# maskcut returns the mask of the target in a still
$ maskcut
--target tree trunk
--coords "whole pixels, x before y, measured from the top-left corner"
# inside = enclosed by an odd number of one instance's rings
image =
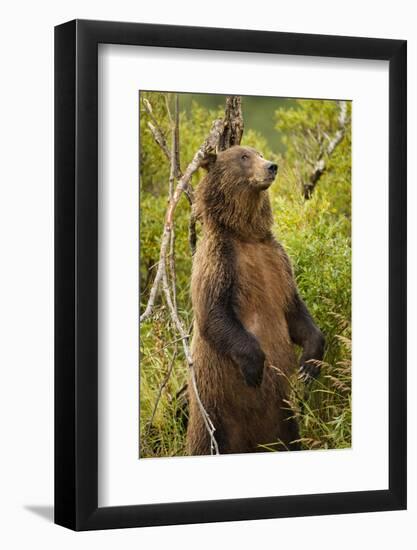
[[[226,99],[226,105],[224,119],[224,129],[222,134],[220,137],[218,147],[218,151],[222,151],[227,149],[234,145],[240,145],[244,129],[244,124],[241,103],[241,96],[228,96]]]

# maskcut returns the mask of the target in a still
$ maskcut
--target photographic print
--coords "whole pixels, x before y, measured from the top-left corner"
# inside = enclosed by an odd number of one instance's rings
[[[139,458],[339,449],[351,446],[351,102],[343,99],[316,99],[181,93],[168,91],[139,91],[140,236],[139,265],[140,273],[139,426]]]

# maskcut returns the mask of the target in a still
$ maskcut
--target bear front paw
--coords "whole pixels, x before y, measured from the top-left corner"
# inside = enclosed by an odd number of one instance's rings
[[[231,357],[235,364],[239,367],[247,385],[253,387],[259,387],[262,382],[265,361],[266,357],[257,340],[250,335],[247,339],[247,341],[232,350]]]
[[[265,356],[261,350],[256,356],[248,357],[244,360],[240,362],[240,367],[246,383],[249,386],[254,387],[258,387],[261,385],[263,377],[265,358]]]

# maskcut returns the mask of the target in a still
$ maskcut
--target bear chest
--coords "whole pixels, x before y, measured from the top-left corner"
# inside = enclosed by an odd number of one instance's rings
[[[251,243],[238,242],[235,246],[236,256],[236,267],[235,276],[237,280],[236,291],[238,314],[246,329],[259,336],[277,325],[285,323],[285,311],[292,295],[293,290],[292,279],[288,267],[286,259],[275,244]]]

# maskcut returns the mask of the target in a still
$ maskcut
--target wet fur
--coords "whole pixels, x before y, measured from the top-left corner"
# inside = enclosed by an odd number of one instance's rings
[[[215,436],[221,453],[242,453],[262,450],[261,445],[271,444],[281,440],[287,449],[298,449],[298,427],[286,402],[288,387],[285,377],[279,374],[290,375],[296,367],[295,343],[304,347],[303,361],[322,358],[323,342],[321,334],[298,295],[289,260],[284,250],[271,233],[272,215],[268,192],[257,187],[262,180],[266,164],[256,151],[249,150],[250,163],[240,161],[245,148],[234,146],[210,161],[209,172],[197,189],[196,212],[203,224],[204,236],[200,242],[193,262],[192,283],[192,297],[195,319],[192,346],[193,361],[200,397],[216,428]],[[190,391],[190,413],[187,440],[187,454],[210,454],[210,440],[193,391]]]

